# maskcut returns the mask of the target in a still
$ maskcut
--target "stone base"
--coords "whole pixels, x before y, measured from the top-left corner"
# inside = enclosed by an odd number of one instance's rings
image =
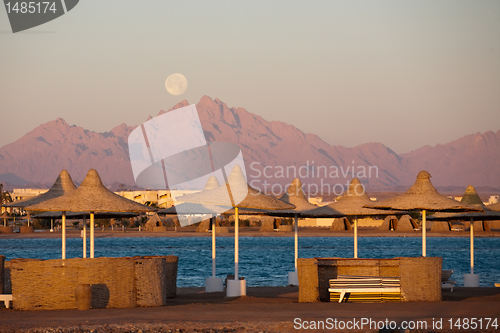
[[[225,226],[227,227],[221,226],[216,226],[215,228],[216,234],[223,233],[229,233],[229,227]]]
[[[211,278],[206,278],[205,288],[205,292],[209,293],[214,292],[220,292],[224,291],[223,280],[222,278],[215,278],[209,277]]]
[[[279,232],[292,232],[293,230],[293,225],[279,225],[279,229],[278,227]]]
[[[20,233],[33,233],[34,231],[34,230],[33,226],[21,226],[20,229]]]
[[[13,233],[13,227],[11,226],[0,226],[0,233]]]
[[[479,279],[479,274],[465,274],[463,275],[464,287],[478,287],[480,286]]]
[[[229,297],[234,297],[245,296],[246,294],[246,280],[232,280],[228,279],[227,281],[226,292],[226,296]]]
[[[299,284],[298,277],[298,273],[295,271],[291,272],[288,272],[288,283],[289,285],[298,286]]]

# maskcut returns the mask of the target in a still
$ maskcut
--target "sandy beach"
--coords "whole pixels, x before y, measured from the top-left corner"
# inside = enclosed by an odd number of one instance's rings
[[[224,293],[205,293],[203,288],[178,288],[177,298],[169,299],[166,306],[158,307],[123,309],[92,309],[87,311],[69,310],[45,311],[18,311],[0,306],[0,332],[7,332],[282,332],[297,331],[358,332],[400,332],[400,330],[383,330],[367,326],[366,321],[399,325],[421,325],[405,332],[451,332],[460,331],[456,324],[475,318],[483,318],[483,329],[461,331],[472,331],[495,332],[495,327],[485,327],[486,318],[500,319],[500,288],[466,288],[456,287],[453,292],[443,291],[443,302],[417,302],[361,304],[349,303],[298,303],[298,287],[248,287],[246,296],[228,299]],[[147,232],[128,229],[124,232],[120,230],[96,229],[96,237],[210,237],[211,233],[200,233],[192,226],[177,231],[159,232]],[[299,236],[316,237],[353,237],[353,231],[332,231],[323,227],[305,227],[299,229]],[[421,232],[405,232],[383,231],[367,228],[360,228],[358,237],[421,237]],[[293,237],[293,232],[260,232],[258,227],[242,227],[240,231],[240,237]],[[28,234],[0,234],[0,239],[25,238],[61,238],[61,231],[45,231]],[[429,232],[427,237],[469,237],[469,232]],[[475,237],[500,237],[500,231],[475,232]],[[80,231],[71,229],[67,231],[67,238],[80,238]],[[352,329],[341,329],[338,325],[356,324]],[[217,237],[234,237],[234,233],[220,233]],[[361,327],[362,320],[365,326]]]
[[[344,303],[298,303],[298,287],[250,287],[246,296],[235,298],[226,298],[224,293],[205,293],[203,288],[179,288],[177,297],[169,300],[166,306],[158,307],[123,309],[93,309],[84,311],[72,310],[48,311],[17,311],[10,309],[0,308],[0,331],[5,332],[287,332],[302,328],[297,331],[315,331],[312,326],[337,322],[337,326],[358,321],[359,326],[362,320],[395,322],[399,325],[427,325],[427,329],[413,329],[406,332],[437,332],[472,331],[495,332],[494,328],[485,329],[486,318],[496,318],[500,321],[500,288],[455,288],[453,292],[443,292],[443,302],[415,302],[366,304]],[[470,318],[483,318],[483,329],[457,330],[457,318],[461,323]],[[321,331],[338,332],[378,332],[384,330],[372,329],[365,325],[362,329],[337,329],[327,326]],[[449,319],[453,319],[453,329],[451,329]],[[442,322],[442,329],[437,328],[439,322]]]

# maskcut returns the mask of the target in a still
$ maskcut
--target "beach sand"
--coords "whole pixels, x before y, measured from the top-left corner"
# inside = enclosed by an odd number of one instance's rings
[[[451,332],[458,331],[455,325],[451,330],[449,319],[453,317],[453,324],[458,318],[462,321],[473,318],[495,318],[500,326],[500,288],[455,288],[453,293],[444,290],[442,302],[418,302],[362,304],[346,303],[298,303],[298,287],[248,287],[247,296],[235,298],[226,298],[224,293],[205,293],[203,288],[179,288],[177,297],[169,300],[166,306],[160,307],[121,309],[94,309],[86,311],[71,310],[49,311],[19,311],[3,308],[0,304],[0,332],[206,332],[286,332],[295,331],[299,327],[298,331],[359,332],[377,332],[385,330],[371,329],[367,326],[360,329],[338,329],[312,330],[310,325],[326,325],[336,320],[347,324],[364,319],[378,322],[387,320],[400,324],[404,321],[426,321],[427,330],[417,329],[409,330],[405,332]],[[96,237],[210,237],[211,233],[197,233],[193,226],[176,231],[158,232],[146,232],[127,229],[126,232],[96,229]],[[299,236],[353,237],[353,231],[331,231],[327,228],[316,227],[299,228]],[[396,232],[362,228],[359,232],[360,237],[376,236],[381,237],[421,237],[421,232]],[[294,232],[259,232],[257,227],[242,227],[240,233],[240,237],[292,237]],[[30,234],[0,234],[0,239],[13,238],[61,238],[61,231],[53,232],[44,231]],[[428,237],[470,237],[468,232],[427,232]],[[475,232],[475,237],[500,237],[500,231],[492,232]],[[70,229],[67,233],[67,238],[80,238],[80,231]],[[486,319],[483,319],[483,330],[464,330],[469,332],[474,331],[494,332],[494,328],[485,329]],[[442,320],[442,329],[433,329],[432,325]],[[224,234],[219,234],[218,237],[235,237],[232,232]],[[32,288],[36,288],[35,281]]]
[[[322,321],[327,324],[328,320],[347,323],[357,320],[359,324],[363,318],[377,322],[389,320],[401,324],[405,321],[426,321],[427,330],[407,330],[407,332],[451,332],[449,318],[455,324],[457,319],[483,318],[483,330],[464,330],[469,332],[474,331],[495,332],[495,328],[485,329],[485,318],[496,318],[500,321],[500,288],[455,288],[453,292],[443,292],[443,302],[417,302],[361,304],[349,303],[298,303],[298,287],[249,287],[246,296],[235,298],[226,298],[224,293],[205,293],[203,288],[179,288],[177,297],[169,300],[166,306],[158,307],[123,309],[93,309],[84,311],[72,310],[46,311],[18,311],[10,309],[0,308],[0,331],[5,332],[202,332],[286,332],[295,331],[294,326],[303,329],[297,331],[315,331],[310,329],[305,329],[305,325],[309,328],[313,322],[320,326]],[[329,329],[327,325],[323,331],[334,332],[380,332],[379,328],[371,329],[367,326],[362,329]],[[432,329],[432,325],[442,320],[442,329]]]

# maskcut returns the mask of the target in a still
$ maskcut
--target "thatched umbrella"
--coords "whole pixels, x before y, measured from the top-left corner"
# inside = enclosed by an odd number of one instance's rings
[[[482,209],[471,205],[463,204],[439,194],[430,181],[431,175],[426,171],[420,171],[414,184],[404,194],[378,202],[369,204],[364,207],[383,209],[392,209],[412,211],[418,210],[422,212],[422,256],[426,257],[426,211],[456,212],[473,211],[482,211]]]
[[[475,286],[479,286],[479,276],[474,273],[474,237],[475,221],[481,221],[485,222],[488,220],[496,220],[500,218],[500,212],[498,211],[491,210],[491,206],[485,206],[482,202],[474,187],[469,184],[460,202],[466,204],[475,206],[484,210],[484,212],[447,213],[437,213],[428,218],[436,221],[448,221],[452,220],[459,221],[470,221],[470,265],[471,271],[470,275],[464,275],[464,285],[472,287]]]
[[[155,210],[149,206],[145,206],[120,196],[108,190],[103,184],[96,170],[91,169],[80,186],[76,190],[57,198],[45,201],[28,207],[28,209],[42,211],[53,211],[90,212],[90,257],[94,259],[94,214],[104,212],[147,212]],[[65,259],[65,243],[63,246],[63,259]]]
[[[357,230],[358,232],[357,219],[358,216],[381,216],[395,214],[398,212],[392,211],[383,212],[375,209],[365,208],[365,206],[373,203],[366,193],[364,187],[357,178],[353,178],[346,193],[335,202],[326,206],[320,207],[309,213],[314,213],[327,216],[329,209],[331,209],[344,215],[345,216],[354,216],[354,258],[358,258],[358,243]]]
[[[140,214],[129,212],[102,212],[98,213],[94,213],[94,219],[102,219],[123,218],[129,218],[136,217]],[[33,214],[33,218],[42,219],[58,219],[62,218],[63,211],[48,211],[34,215]],[[90,218],[91,212],[66,212],[66,219],[83,219]]]
[[[500,211],[500,202],[497,203],[488,205],[487,204],[488,209],[492,211]]]
[[[157,214],[174,215],[194,215],[192,214],[201,215],[206,215],[207,218],[210,218],[210,222],[212,227],[212,277],[206,279],[206,292],[214,292],[223,290],[223,282],[221,278],[216,278],[216,215],[233,210],[231,206],[226,206],[224,207],[220,206],[185,202],[171,207],[167,209],[159,210]],[[220,187],[219,181],[215,176],[211,176],[208,180],[203,190],[204,191],[212,190]],[[201,223],[207,219],[205,218]]]
[[[235,215],[235,269],[234,280],[228,280],[227,292],[227,296],[240,296],[246,294],[246,286],[245,281],[241,282],[239,280],[239,211],[240,208],[250,208],[272,210],[282,210],[291,209],[296,206],[288,204],[276,198],[264,194],[250,187],[247,183],[240,166],[237,163],[229,175],[225,184],[217,188],[179,197],[177,201],[181,202],[197,203],[221,206],[229,206],[234,207]]]
[[[305,194],[302,188],[302,184],[299,178],[295,178],[291,183],[287,189],[287,190],[280,199],[285,202],[291,204],[295,206],[293,210],[297,213],[294,216],[294,265],[295,269],[294,272],[289,272],[288,275],[289,284],[298,285],[297,265],[298,255],[298,214],[315,209],[317,206],[311,203],[306,199]]]
[[[67,170],[63,169],[50,189],[46,192],[35,197],[23,200],[18,201],[3,205],[5,207],[17,207],[25,209],[30,206],[44,202],[64,195],[72,192],[76,190],[76,187],[72,179]],[[65,226],[66,218],[64,214],[62,216],[62,223],[63,227],[62,232],[62,246],[65,250],[66,244],[66,233]]]
[[[77,189],[72,179],[67,170],[63,169],[52,186],[48,191],[44,193],[28,199],[17,201],[10,203],[2,205],[2,207],[16,207],[23,208],[43,202],[70,193]]]
[[[6,213],[8,212],[4,212],[2,213],[4,214],[0,215],[0,219],[3,219],[4,221],[4,227],[8,226],[6,225],[6,221],[9,217],[10,216]]]

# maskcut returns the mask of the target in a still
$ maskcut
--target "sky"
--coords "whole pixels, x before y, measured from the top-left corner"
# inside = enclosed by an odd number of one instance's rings
[[[0,9],[0,146],[13,142],[40,124],[62,117],[69,123],[99,132],[105,132],[120,124],[135,125],[185,99],[194,105],[205,95],[220,99],[230,107],[241,107],[270,121],[281,121],[294,125],[304,132],[316,134],[329,144],[350,147],[369,142],[380,142],[398,153],[405,153],[422,146],[449,142],[468,134],[500,130],[500,1],[272,1],[179,1],[83,0],[68,13],[50,22],[22,32],[12,33],[5,9]],[[172,96],[165,88],[165,79],[172,73],[182,73],[188,79],[188,88],[182,95]]]

